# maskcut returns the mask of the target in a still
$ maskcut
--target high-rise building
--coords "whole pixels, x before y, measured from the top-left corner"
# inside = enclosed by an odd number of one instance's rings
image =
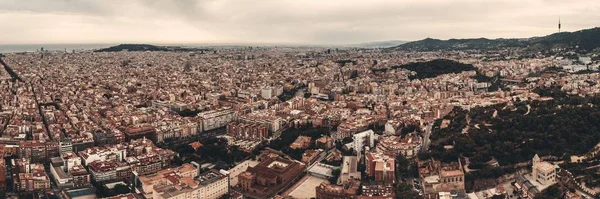
[[[376,136],[373,130],[367,130],[360,133],[354,134],[353,137],[353,146],[354,150],[358,153],[361,153],[364,149],[364,147],[374,147],[375,136]]]
[[[272,98],[273,96],[273,89],[270,87],[263,87],[261,90],[261,96],[263,99],[267,99],[267,100]]]

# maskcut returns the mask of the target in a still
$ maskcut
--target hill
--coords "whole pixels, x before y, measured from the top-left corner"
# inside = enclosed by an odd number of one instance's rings
[[[158,46],[146,44],[121,44],[119,45],[93,51],[96,52],[110,52],[131,51],[170,51],[185,52],[200,51],[209,50],[207,49],[194,48],[190,48],[175,46]]]
[[[571,49],[584,52],[590,52],[597,48],[600,49],[600,28],[594,28],[571,32],[565,32],[552,34],[547,36],[539,37],[515,39],[488,39],[484,38],[468,39],[458,39],[442,40],[429,38],[404,44],[392,48],[390,49],[397,50],[425,51],[456,50],[493,50],[505,48],[522,48],[527,51],[539,51],[550,50],[558,48],[562,48]]]
[[[146,44],[121,44],[119,45],[110,47],[102,49],[97,50],[94,52],[111,52],[130,51],[167,51],[169,50],[165,47],[157,46]]]
[[[369,48],[387,48],[396,46],[407,43],[407,41],[393,40],[389,40],[391,41],[386,41],[370,42],[357,44],[349,45],[350,47]]]
[[[392,66],[392,69],[402,68],[416,72],[417,75],[409,76],[410,79],[419,79],[430,78],[435,77],[442,74],[455,73],[459,73],[464,71],[477,70],[474,66],[470,64],[466,64],[451,60],[443,59],[437,59],[432,61],[422,62],[415,62],[402,65],[398,66]]]

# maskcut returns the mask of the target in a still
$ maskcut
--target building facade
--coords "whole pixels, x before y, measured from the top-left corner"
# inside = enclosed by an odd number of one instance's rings
[[[367,175],[374,178],[376,182],[391,183],[395,183],[395,159],[386,155],[378,153],[367,153],[365,156],[366,167],[366,171]]]
[[[430,160],[420,161],[422,160],[417,161],[417,164],[419,172],[419,176],[422,182],[422,187],[425,194],[435,194],[440,192],[444,192],[461,191],[465,190],[465,177],[462,165],[460,161],[451,163],[444,163],[431,159]]]
[[[225,107],[220,109],[204,112],[199,113],[197,117],[201,127],[199,127],[199,128],[201,132],[208,131],[223,127],[227,125],[230,122],[234,121],[236,118],[235,110],[234,112],[230,107]]]
[[[282,188],[291,184],[301,173],[307,166],[303,163],[293,160],[277,157],[272,157],[264,160],[254,167],[250,167],[238,176],[238,183],[243,194],[251,198],[268,198],[274,196]]]
[[[422,137],[412,133],[405,136],[406,137],[391,136],[380,138],[377,147],[376,146],[377,151],[393,157],[397,157],[398,155],[402,155],[409,159],[417,157],[422,147]]]
[[[326,183],[322,183],[315,188],[316,194],[316,198],[323,199],[348,199],[355,198],[359,191],[361,182],[358,180],[354,180],[346,182],[342,185],[334,185]]]
[[[367,130],[360,133],[355,134],[351,137],[353,137],[353,145],[354,149],[357,153],[361,153],[364,149],[366,147],[370,147],[370,148],[374,147],[375,141],[375,136],[376,136],[373,130]]]
[[[232,123],[227,124],[227,134],[230,136],[234,137],[236,139],[246,140],[259,141],[266,139],[270,137],[269,131],[265,125],[257,124],[247,124],[234,122],[230,122]]]
[[[536,181],[537,181],[543,185],[550,185],[556,183],[556,171],[555,166],[547,162],[541,160],[539,156],[536,154],[532,160],[532,174]]]

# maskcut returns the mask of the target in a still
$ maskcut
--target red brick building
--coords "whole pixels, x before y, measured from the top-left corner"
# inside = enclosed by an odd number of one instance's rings
[[[374,177],[376,182],[395,183],[395,159],[386,155],[375,153],[367,153],[365,157],[367,166],[367,176]]]
[[[276,195],[279,190],[295,181],[306,167],[305,164],[295,160],[286,159],[278,157],[266,159],[254,167],[250,167],[238,176],[239,185],[244,195],[250,198],[268,198]]]

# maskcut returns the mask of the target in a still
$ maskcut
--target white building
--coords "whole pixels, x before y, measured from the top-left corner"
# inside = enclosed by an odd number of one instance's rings
[[[364,147],[370,147],[370,148],[374,147],[375,136],[376,136],[373,130],[367,130],[360,133],[354,134],[353,137],[353,146],[354,150],[358,153],[361,153],[364,149]]]
[[[263,87],[261,90],[261,97],[264,99],[271,99],[273,96],[273,89],[270,87]]]
[[[537,154],[533,157],[532,164],[532,174],[535,180],[536,181],[543,185],[550,185],[556,183],[556,171],[555,166],[547,162],[541,160]]]
[[[88,185],[90,180],[89,174],[88,174],[86,169],[82,166],[82,162],[81,158],[76,155],[72,152],[61,153],[60,157],[51,158],[50,168],[50,172],[53,177],[52,178],[59,187],[80,187]]]
[[[385,125],[385,128],[384,133],[391,135],[395,135],[395,134],[399,133],[400,129],[401,129],[400,125],[403,124],[399,121],[395,120],[388,120]]]
[[[235,120],[235,112],[229,107],[225,107],[220,109],[199,113],[198,115],[200,126],[202,126],[197,129],[201,129],[202,133],[204,131],[208,131],[222,127],[224,127],[226,124]]]
[[[83,164],[88,165],[92,162],[97,161],[102,161],[115,160],[121,162],[127,157],[127,153],[124,147],[120,145],[115,146],[117,147],[96,147],[88,148],[84,150],[79,152],[78,154],[81,158],[83,160]]]

